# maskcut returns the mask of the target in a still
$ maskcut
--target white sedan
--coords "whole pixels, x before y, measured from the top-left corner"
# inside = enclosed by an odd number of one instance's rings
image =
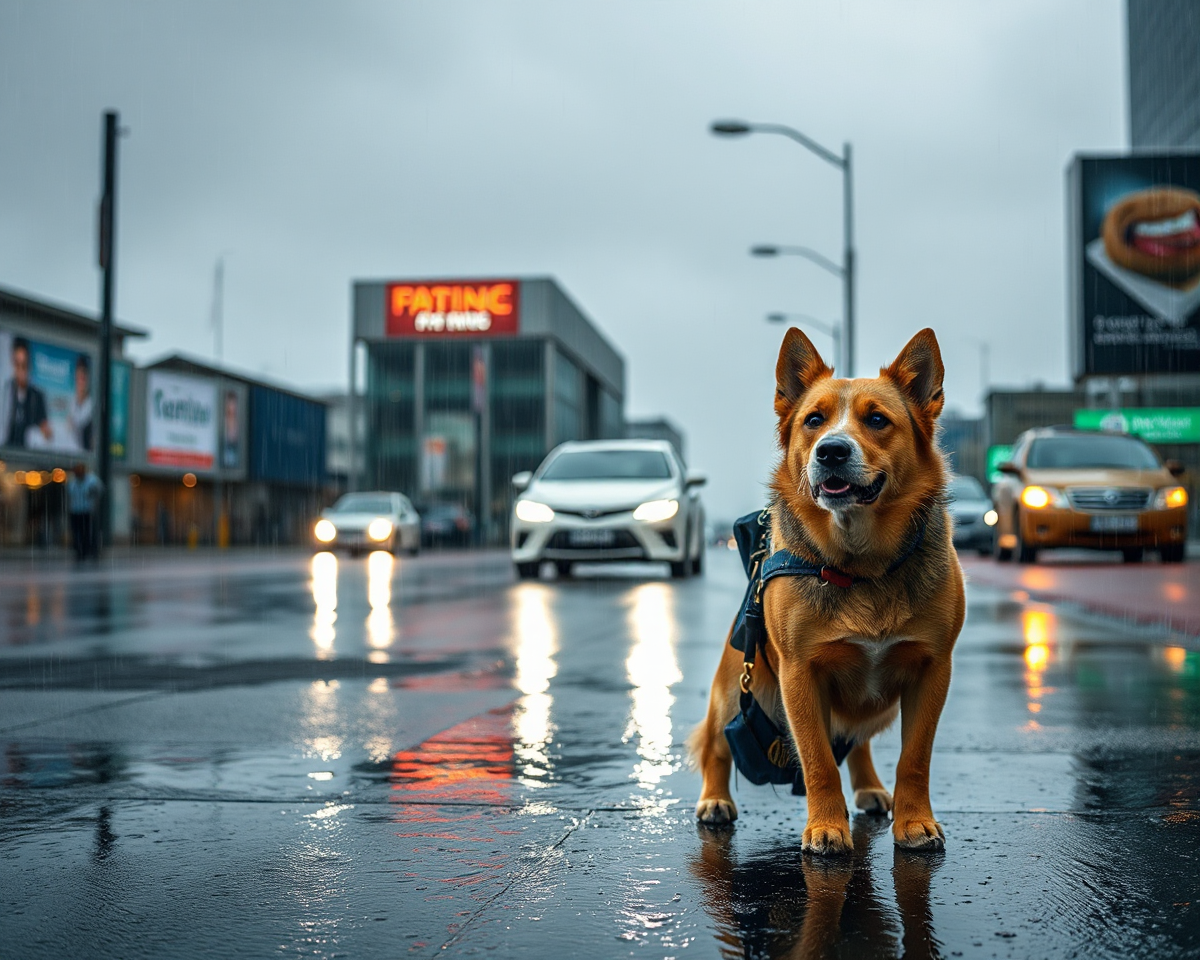
[[[560,576],[569,576],[574,562],[632,561],[667,561],[673,577],[680,578],[702,571],[704,514],[698,491],[706,478],[687,472],[670,442],[649,440],[620,441],[576,441],[563,444],[553,450],[534,473],[518,473],[512,480],[518,491],[511,526],[512,557],[519,578],[537,577],[542,561],[554,561]]]
[[[313,535],[318,545],[327,550],[342,548],[355,555],[367,550],[385,550],[394,554],[403,549],[415,556],[420,550],[420,518],[409,499],[400,493],[382,491],[345,494],[331,507],[323,511],[313,530]]]

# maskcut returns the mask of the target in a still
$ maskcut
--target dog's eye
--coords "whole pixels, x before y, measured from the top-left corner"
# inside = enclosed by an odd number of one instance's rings
[[[865,422],[870,427],[874,429],[881,429],[891,424],[890,421],[881,413],[875,412],[868,415]]]
[[[815,412],[809,414],[805,419],[804,423],[806,427],[815,429],[825,422],[824,416],[820,412]]]

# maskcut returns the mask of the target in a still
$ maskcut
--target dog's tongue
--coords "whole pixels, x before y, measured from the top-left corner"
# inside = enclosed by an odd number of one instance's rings
[[[850,484],[839,478],[833,478],[821,483],[821,489],[825,492],[832,495],[840,495],[846,493],[850,488]]]

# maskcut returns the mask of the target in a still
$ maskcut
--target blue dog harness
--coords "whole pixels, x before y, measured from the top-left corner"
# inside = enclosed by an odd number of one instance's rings
[[[756,700],[750,688],[752,671],[758,650],[765,646],[766,632],[762,601],[763,588],[768,581],[781,576],[815,576],[826,586],[831,584],[840,588],[849,588],[862,580],[828,565],[811,562],[785,549],[772,552],[770,548],[769,509],[740,518],[734,525],[734,534],[749,583],[731,635],[730,644],[744,654],[739,713],[723,730],[739,773],[753,784],[792,784],[792,794],[805,795],[803,774],[791,735],[780,728]],[[908,547],[887,571],[892,573],[919,548],[924,538],[925,527],[922,523]],[[840,766],[855,742],[837,736],[830,742],[835,762]]]

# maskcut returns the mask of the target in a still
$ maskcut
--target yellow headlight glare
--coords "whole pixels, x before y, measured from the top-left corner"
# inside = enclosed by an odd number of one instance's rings
[[[1052,504],[1059,505],[1055,502],[1058,498],[1056,492],[1042,486],[1033,485],[1023,488],[1020,498],[1021,502],[1024,506],[1033,509],[1042,509]]]
[[[646,522],[662,522],[672,518],[678,513],[679,503],[675,500],[656,500],[643,503],[634,510],[633,515],[634,520]]]
[[[1188,500],[1187,490],[1181,486],[1174,486],[1161,489],[1157,493],[1155,503],[1156,509],[1174,509],[1186,507]]]
[[[337,530],[334,524],[327,519],[323,519],[318,520],[314,527],[314,535],[317,540],[323,543],[329,543],[336,539],[337,534]]]
[[[532,500],[521,500],[516,503],[515,511],[517,519],[529,523],[543,523],[552,521],[555,516],[553,509],[546,505]]]
[[[367,526],[367,536],[374,541],[379,542],[386,540],[391,536],[393,529],[393,524],[385,518],[376,518]]]

